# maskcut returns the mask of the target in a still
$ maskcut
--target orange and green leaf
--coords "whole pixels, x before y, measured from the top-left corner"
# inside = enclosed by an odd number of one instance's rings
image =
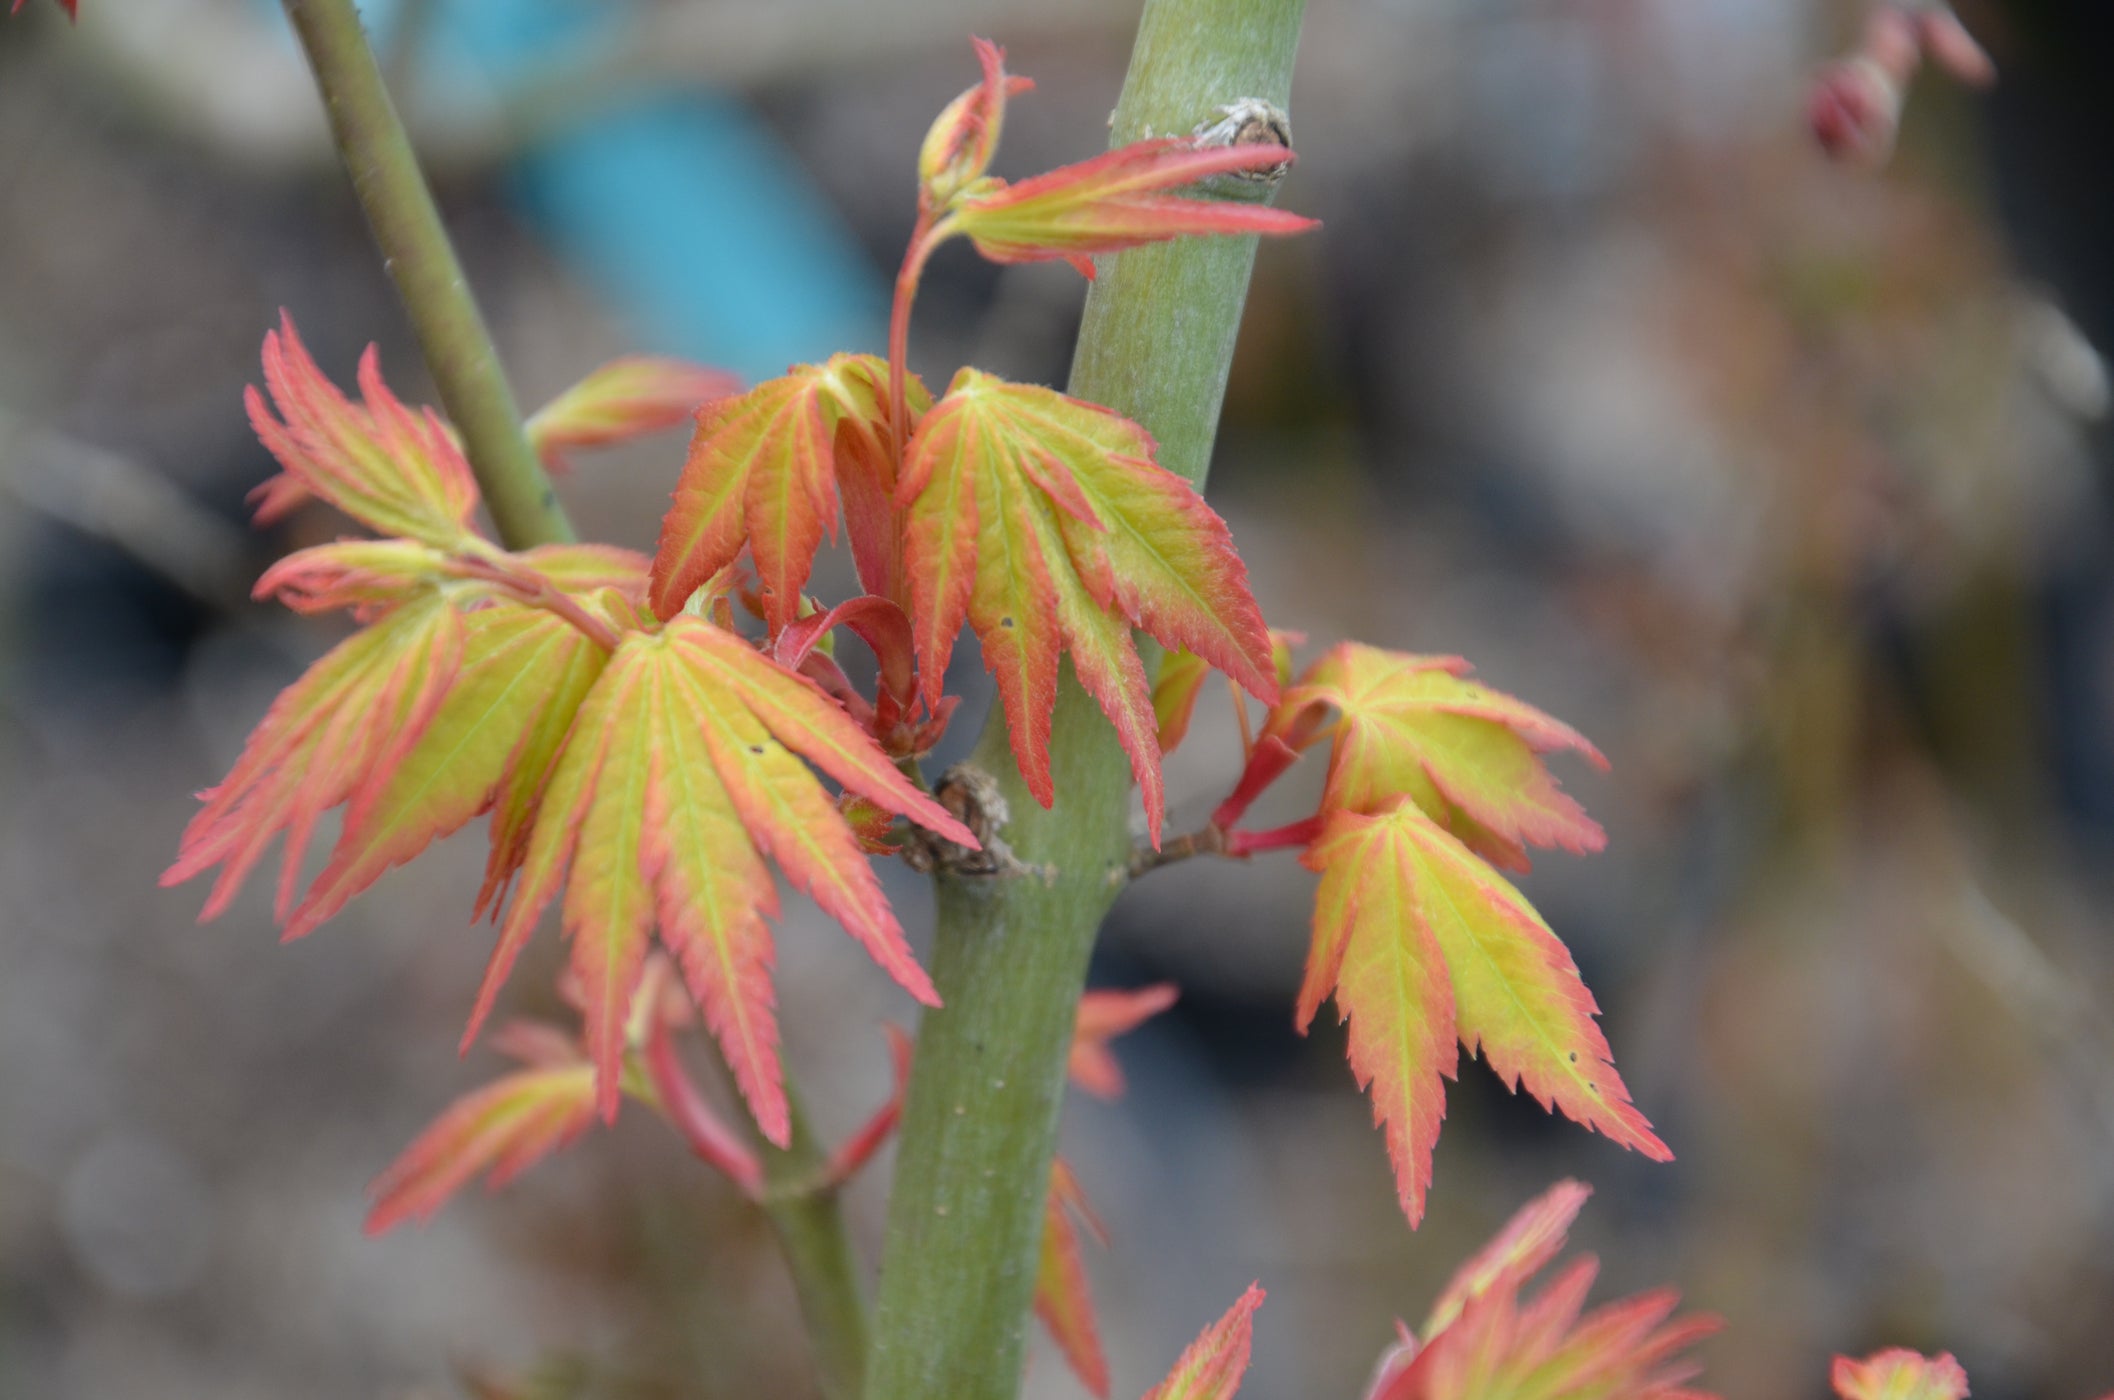
[[[1168,1376],[1144,1400],[1230,1400],[1237,1392],[1250,1360],[1253,1315],[1266,1296],[1260,1285],[1252,1285],[1223,1317],[1205,1329],[1184,1353]]]
[[[1072,1371],[1091,1393],[1106,1400],[1110,1386],[1110,1375],[1084,1265],[1078,1226],[1082,1224],[1105,1248],[1108,1238],[1068,1164],[1061,1157],[1053,1160],[1033,1303],[1034,1312],[1058,1346]]]
[[[511,604],[500,604],[471,612],[462,618],[463,652],[456,676],[423,731],[397,762],[354,798],[332,858],[288,921],[284,936],[294,938],[312,931],[392,867],[412,860],[437,838],[453,832],[493,805],[496,797],[540,784],[548,769],[553,746],[536,740],[568,726],[606,657],[585,635],[554,614]]]
[[[669,357],[633,354],[602,365],[537,411],[524,426],[532,446],[551,469],[564,469],[568,451],[612,445],[688,423],[706,403],[740,392],[740,380],[730,373]]]
[[[657,633],[628,633],[587,696],[548,782],[471,1025],[472,1035],[545,907],[561,893],[571,967],[582,990],[589,1052],[599,1071],[598,1107],[615,1114],[624,1017],[655,927],[675,956],[765,1135],[782,1145],[789,1130],[778,1062],[768,918],[777,910],[765,856],[860,941],[891,976],[924,1003],[937,1002],[852,831],[801,757],[856,794],[961,843],[970,833],[904,778],[856,725],[813,685],[777,666],[736,635],[686,615]]]
[[[1399,796],[1411,796],[1422,810],[1487,859],[1507,868],[1524,869],[1527,845],[1560,847],[1578,854],[1602,849],[1605,832],[1557,785],[1541,756],[1568,748],[1604,769],[1607,760],[1576,731],[1531,706],[1465,678],[1466,664],[1456,657],[1407,655],[1347,642],[1324,655],[1284,696],[1265,731],[1299,748],[1322,737],[1334,737],[1324,807],[1372,813]],[[1323,716],[1332,710],[1336,719],[1324,727]]]
[[[222,783],[200,795],[204,803],[183,834],[176,860],[160,878],[164,887],[180,883],[218,865],[222,869],[200,917],[208,920],[223,911],[276,836],[286,834],[276,909],[283,920],[291,906],[308,842],[322,813],[354,798],[368,784],[393,770],[420,739],[454,680],[464,652],[464,619],[442,594],[430,591],[394,609],[329,652],[275,700]]]
[[[1349,1023],[1352,1071],[1373,1093],[1375,1119],[1385,1126],[1402,1206],[1412,1225],[1420,1220],[1444,1104],[1442,1078],[1455,1075],[1453,1041],[1484,1058],[1507,1085],[1657,1161],[1672,1157],[1630,1100],[1595,1018],[1597,1008],[1567,951],[1519,892],[1412,802],[1399,799],[1375,815],[1339,810],[1330,816],[1304,861],[1322,874],[1308,964],[1295,1018],[1302,1030],[1330,993]]]
[[[290,317],[282,313],[281,328],[266,335],[262,361],[269,396],[250,386],[245,400],[254,429],[284,470],[255,492],[260,523],[279,518],[312,493],[382,535],[401,536],[452,550],[470,533],[469,519],[479,500],[468,462],[441,419],[429,409],[415,413],[395,397],[381,378],[377,350],[370,346],[359,361],[358,377],[363,402],[352,403],[322,374],[300,340]]]
[[[1256,203],[1189,197],[1171,192],[1217,175],[1276,171],[1293,160],[1290,150],[1270,143],[1202,147],[1190,138],[1143,140],[1014,184],[988,178],[963,188],[935,233],[935,240],[953,233],[966,234],[985,258],[1004,264],[1064,259],[1092,278],[1092,256],[1183,236],[1218,234],[1291,235],[1317,227],[1318,221]]]
[[[1588,1189],[1568,1180],[1527,1205],[1499,1235],[1455,1275],[1422,1332],[1423,1341],[1408,1333],[1384,1358],[1366,1400],[1503,1400],[1532,1394],[1538,1400],[1710,1400],[1684,1385],[1700,1368],[1682,1353],[1719,1327],[1717,1319],[1697,1315],[1675,1318],[1679,1296],[1664,1288],[1582,1312],[1598,1267],[1589,1255],[1573,1261],[1529,1299],[1520,1292],[1557,1254]]]
[[[1967,1376],[1950,1353],[1930,1357],[1903,1348],[1888,1348],[1861,1360],[1837,1356],[1832,1365],[1831,1384],[1841,1400],[1963,1400],[1969,1393]]]
[[[910,510],[905,544],[922,685],[929,705],[938,701],[948,659],[964,621],[976,631],[1001,695],[1017,760],[1032,793],[1046,805],[1053,800],[1047,746],[1060,654],[1069,650],[1081,680],[1116,726],[1141,789],[1155,841],[1161,817],[1158,722],[1128,628],[1135,624],[1168,646],[1191,649],[1266,701],[1276,694],[1269,638],[1224,524],[1181,478],[1155,464],[1151,436],[1114,413],[1052,391],[963,369],[942,399],[924,416],[910,445],[898,497]]]
[[[461,1188],[481,1173],[487,1173],[487,1189],[496,1189],[582,1134],[593,1121],[595,1109],[594,1069],[572,1049],[569,1038],[554,1032],[535,1037],[535,1051],[524,1067],[458,1100],[425,1130],[369,1188],[373,1203],[365,1225],[368,1234],[381,1234],[406,1221],[427,1221]]]
[[[703,409],[662,530],[652,572],[650,599],[655,613],[664,620],[677,614],[692,593],[749,547],[762,587],[762,607],[774,633],[798,617],[801,593],[824,535],[835,536],[838,507],[838,474],[872,473],[888,439],[885,363],[872,356],[840,354],[821,365],[802,365],[743,394],[715,401]],[[859,495],[865,507],[885,483]],[[862,530],[877,528],[860,515]]]

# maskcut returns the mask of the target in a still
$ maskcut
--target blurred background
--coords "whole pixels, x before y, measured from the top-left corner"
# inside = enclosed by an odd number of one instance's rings
[[[1828,1354],[1893,1343],[1958,1352],[1980,1395],[2085,1400],[2114,1376],[2114,564],[2105,347],[2114,346],[2114,13],[2096,0],[1992,0],[1964,13],[2004,73],[1987,98],[1921,80],[1892,167],[1874,176],[1826,164],[1802,119],[1807,78],[1863,21],[1852,0],[1314,0],[1292,104],[1301,160],[1282,197],[1325,229],[1262,253],[1212,482],[1277,626],[1474,659],[1485,679],[1569,719],[1607,750],[1614,773],[1561,772],[1611,834],[1605,856],[1544,859],[1525,886],[1582,963],[1629,1086],[1681,1160],[1658,1168],[1510,1096],[1477,1064],[1451,1089],[1430,1220],[1411,1234],[1335,1028],[1290,1032],[1312,880],[1288,859],[1177,866],[1127,894],[1104,935],[1097,983],[1180,982],[1177,1009],[1121,1044],[1130,1099],[1072,1104],[1063,1148],[1115,1236],[1089,1257],[1119,1395],[1139,1394],[1252,1277],[1270,1287],[1247,1396],[1353,1398],[1391,1331],[1508,1212],[1564,1173],[1597,1187],[1580,1235],[1605,1261],[1603,1294],[1669,1281],[1731,1325],[1705,1349],[1708,1383],[1735,1399],[1823,1394]],[[197,928],[201,888],[156,889],[197,790],[218,778],[273,693],[342,631],[246,601],[266,561],[341,528],[321,512],[254,534],[240,502],[271,469],[239,409],[264,329],[290,308],[327,371],[345,379],[369,339],[407,398],[431,395],[275,6],[224,0],[85,0],[77,27],[37,3],[0,29],[0,1395],[78,1400],[458,1395],[460,1374],[541,1375],[553,1396],[798,1397],[811,1393],[787,1285],[761,1221],[640,1111],[493,1197],[470,1192],[425,1229],[363,1237],[364,1186],[443,1105],[502,1064],[451,1053],[490,937],[466,923],[481,853],[471,836],[394,875],[316,938],[277,948],[263,890]],[[998,170],[1015,177],[1101,148],[1136,12],[1121,0],[843,0],[414,0],[370,12],[455,234],[527,404],[626,349],[673,351],[759,377],[842,346],[878,349],[924,125],[974,74],[966,35],[992,36],[1040,87],[1015,107]],[[880,1024],[914,1009],[812,909],[790,904],[780,939],[790,1058],[826,1131],[845,1131],[886,1093]],[[1084,286],[1062,265],[999,271],[953,248],[928,273],[912,360],[936,384],[962,362],[1061,385]],[[683,449],[679,436],[582,462],[561,488],[588,536],[649,548]],[[1231,711],[1215,692],[1169,772],[1175,830],[1208,812],[1238,761]],[[852,1192],[856,1236],[877,1253],[886,1169]],[[1038,1341],[1031,1394],[1082,1393]],[[922,936],[929,896],[891,871],[905,923]],[[549,977],[520,976],[516,1006],[547,1006]],[[962,737],[988,696],[972,662]]]

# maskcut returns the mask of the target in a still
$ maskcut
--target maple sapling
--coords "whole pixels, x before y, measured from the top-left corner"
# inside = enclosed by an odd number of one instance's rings
[[[348,153],[377,151],[391,178],[362,186],[380,241],[423,261],[400,280],[457,421],[397,401],[369,350],[350,399],[315,366],[287,318],[267,339],[250,418],[282,469],[255,496],[266,523],[317,501],[373,532],[289,555],[257,587],[302,612],[346,610],[360,626],[278,699],[185,833],[169,882],[219,869],[204,914],[221,913],[275,838],[285,837],[275,910],[288,938],[303,936],[434,841],[490,814],[487,872],[471,908],[499,926],[462,1045],[467,1050],[551,905],[568,946],[561,986],[579,1027],[514,1021],[492,1039],[521,1066],[454,1104],[375,1182],[371,1230],[425,1218],[478,1173],[499,1185],[636,1099],[778,1222],[833,1395],[995,1397],[1018,1384],[1018,1321],[1033,1305],[1088,1388],[1110,1393],[1078,1232],[1102,1234],[1073,1170],[1050,1150],[1061,1076],[1108,1097],[1124,1087],[1106,1041],[1169,1005],[1172,987],[1080,994],[1092,930],[1121,885],[1178,858],[1291,851],[1320,876],[1298,1027],[1334,996],[1413,1226],[1423,1214],[1456,1046],[1485,1057],[1505,1082],[1651,1158],[1671,1155],[1628,1097],[1568,951],[1500,870],[1524,871],[1530,846],[1594,852],[1605,837],[1546,768],[1551,753],[1606,760],[1564,723],[1469,678],[1465,662],[1343,643],[1299,670],[1300,637],[1267,626],[1229,528],[1198,491],[1254,239],[1316,227],[1265,202],[1291,158],[1281,104],[1297,5],[1227,28],[1266,96],[1179,97],[1199,118],[1018,183],[990,175],[1011,98],[1029,88],[979,39],[980,81],[944,109],[919,150],[914,224],[898,281],[887,358],[847,351],[744,390],[717,372],[646,356],[605,365],[522,424],[462,287],[420,309],[432,270],[453,265],[407,153],[344,4],[294,0],[301,31]],[[773,938],[779,876],[816,901],[927,1013],[915,1044],[893,1033],[897,1091],[834,1150],[807,1133],[780,1064]],[[1137,402],[1116,406],[963,367],[935,397],[907,367],[910,314],[924,266],[957,235],[996,263],[1064,260],[1096,282],[1075,390],[1106,380]],[[680,422],[695,425],[653,556],[575,542],[538,465]],[[1211,670],[1226,676],[1243,742],[1206,827],[1163,843],[1163,755],[1182,741]],[[904,1137],[881,1298],[883,1327],[872,1343],[833,1193],[896,1132]],[[966,626],[997,686],[996,719],[970,759],[928,790],[921,765],[957,710],[947,666]],[[1165,324],[1110,320],[1140,300],[1123,253],[1163,258],[1151,295],[1195,295],[1208,309],[1195,350],[1154,352],[1149,375],[1114,375],[1111,345],[1156,346]],[[1245,1366],[1256,1288],[1198,1342],[1154,1397],[1230,1396]],[[943,912],[933,974],[914,956],[871,863],[896,854],[935,874]],[[1329,770],[1317,810],[1271,829],[1244,825],[1252,804],[1307,753],[1326,745]],[[722,1121],[687,1070],[678,1038],[702,1026],[761,1141]],[[807,593],[818,552],[842,525],[864,593],[831,601]],[[1197,82],[1207,66],[1133,75],[1117,125],[1134,122],[1162,79]],[[325,811],[344,814],[325,866],[303,889],[304,855]],[[857,686],[833,655],[840,631],[874,652],[875,681]],[[1636,1355],[1654,1358],[1690,1335],[1653,1312]],[[1470,1300],[1422,1354],[1494,1309]],[[1147,36],[1197,0],[1163,0],[1147,12]],[[1024,937],[977,940],[977,931],[1017,920]],[[1198,181],[1253,176],[1229,199]]]

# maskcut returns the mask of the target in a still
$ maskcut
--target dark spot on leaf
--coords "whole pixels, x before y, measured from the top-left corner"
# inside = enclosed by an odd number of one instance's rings
[[[1000,627],[1009,629],[1015,627],[1015,620],[1010,616],[1001,618]]]
[[[759,756],[765,754],[765,747],[761,744],[753,744],[748,748],[751,753]]]
[[[1578,1054],[1574,1051],[1569,1053],[1569,1059],[1571,1063],[1576,1063],[1578,1059]]]

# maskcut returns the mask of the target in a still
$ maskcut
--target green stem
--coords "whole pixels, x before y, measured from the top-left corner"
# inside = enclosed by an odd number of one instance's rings
[[[945,1004],[921,1025],[890,1209],[866,1400],[1002,1400],[1017,1394],[1071,1027],[1093,941],[1130,860],[1128,768],[1113,731],[1089,697],[1067,676],[1058,701],[1050,746],[1058,805],[1045,811],[1021,784],[1002,723],[989,723],[971,760],[996,781],[1011,817],[1002,834],[1021,863],[1051,875],[941,876],[933,976]],[[1254,255],[1253,237],[1217,237],[1142,248],[1105,260],[1089,297],[1069,390],[1138,420],[1158,438],[1161,463],[1201,486],[1209,459]],[[1191,130],[1240,97],[1285,104],[1304,0],[1148,0],[1114,124],[1115,143]]]
[[[362,28],[353,0],[284,0],[284,7],[304,50],[323,98],[333,137],[438,388],[445,410],[459,433],[500,537],[510,549],[573,540],[576,536],[523,430],[522,417],[485,325]]]
[[[765,1183],[761,1203],[780,1243],[808,1331],[822,1393],[830,1400],[859,1400],[868,1349],[868,1316],[858,1266],[843,1219],[839,1185],[830,1179],[828,1152],[813,1135],[790,1084],[786,1085],[792,1136],[788,1147],[781,1150],[758,1139]]]

